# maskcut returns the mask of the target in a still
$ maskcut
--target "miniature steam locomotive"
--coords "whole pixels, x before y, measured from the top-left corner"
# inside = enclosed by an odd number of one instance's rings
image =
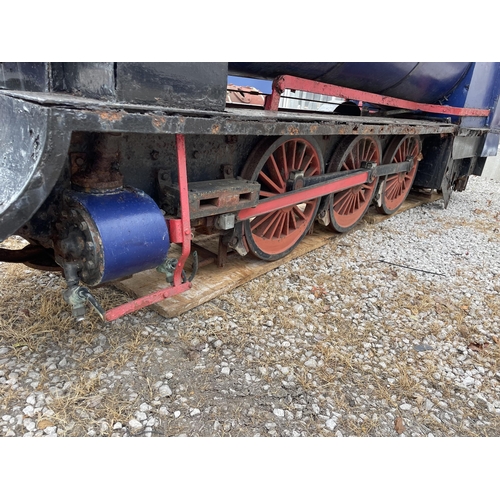
[[[384,214],[395,213],[413,187],[440,190],[447,204],[452,190],[464,190],[470,175],[480,175],[487,157],[497,154],[500,129],[500,63],[453,63],[0,63],[0,242],[16,233],[30,243],[22,250],[0,249],[0,261],[19,262],[40,269],[60,269],[68,285],[63,294],[77,319],[82,318],[89,303],[108,321],[190,289],[197,270],[197,255],[193,252],[191,269],[185,269],[194,233],[207,233],[219,236],[219,266],[229,250],[270,261],[281,259],[294,249],[317,222],[338,232],[348,231],[360,221],[372,203]],[[166,276],[164,289],[105,312],[88,288],[155,268]],[[173,243],[181,248],[177,259],[169,254]],[[284,97],[296,105],[284,106]]]

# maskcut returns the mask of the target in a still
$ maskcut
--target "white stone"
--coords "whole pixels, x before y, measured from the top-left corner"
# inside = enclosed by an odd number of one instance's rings
[[[283,409],[279,409],[277,408],[273,410],[274,415],[278,416],[279,417],[284,417],[285,414]]]
[[[312,359],[309,359],[303,364],[308,367],[313,368],[317,367],[317,362],[316,360],[311,358]]]
[[[297,304],[293,306],[293,310],[298,314],[300,314],[304,313],[304,308],[301,304]]]
[[[136,419],[140,421],[143,421],[147,419],[147,417],[146,413],[140,411],[136,411],[135,414]]]
[[[411,410],[412,406],[409,404],[405,403],[400,405],[400,409],[405,411],[410,410]]]
[[[23,413],[28,416],[31,417],[35,416],[34,415],[34,410],[33,406],[29,405],[23,409]]]
[[[199,409],[197,408],[195,408],[191,410],[190,413],[191,416],[195,416],[201,413]]]
[[[159,386],[159,391],[160,397],[168,397],[172,395],[172,391],[170,387],[167,385],[165,384],[160,387]]]
[[[35,422],[30,419],[26,419],[24,422],[24,427],[30,432],[34,431],[36,429],[36,425]]]
[[[335,428],[337,424],[337,422],[334,418],[326,420],[325,425],[328,429],[333,431]]]
[[[135,419],[131,419],[133,420],[130,420],[128,426],[129,424],[130,429],[135,431],[140,430],[144,427],[143,426],[142,423]]]
[[[178,411],[175,411],[173,415],[174,415],[174,418],[176,418],[180,417],[181,413],[181,412],[177,410]]]
[[[230,368],[226,366],[221,369],[221,373],[225,375],[229,375],[230,373]]]

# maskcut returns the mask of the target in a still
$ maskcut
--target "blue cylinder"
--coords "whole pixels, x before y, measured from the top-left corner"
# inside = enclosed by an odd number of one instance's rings
[[[449,95],[465,76],[473,63],[460,62],[358,62],[290,63],[286,62],[242,63],[228,63],[229,74],[257,78],[272,78],[286,74],[303,78],[403,99],[425,103],[435,103]]]
[[[169,249],[170,243],[167,225],[161,210],[151,198],[143,192],[134,188],[126,188],[114,191],[96,194],[72,191],[68,198],[78,215],[77,225],[81,228],[85,236],[85,249],[82,278],[85,283],[92,285],[113,281],[145,270],[154,268],[164,262]]]

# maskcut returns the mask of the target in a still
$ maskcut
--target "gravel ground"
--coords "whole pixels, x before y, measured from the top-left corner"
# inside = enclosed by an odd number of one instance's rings
[[[91,313],[88,320],[74,325],[60,296],[64,283],[60,276],[6,264],[0,264],[0,436],[427,436],[500,436],[500,233],[500,183],[472,177],[465,193],[454,193],[446,211],[439,200],[373,225],[364,223],[360,228],[180,317],[168,320],[147,309],[106,326]],[[128,298],[110,286],[95,290],[99,300],[108,307]],[[4,244],[16,245],[15,237]]]

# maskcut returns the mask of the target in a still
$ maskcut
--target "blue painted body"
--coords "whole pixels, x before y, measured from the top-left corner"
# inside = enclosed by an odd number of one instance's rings
[[[284,74],[290,75],[356,89],[424,103],[435,103],[448,95],[465,76],[472,65],[470,62],[431,62],[427,63],[401,62],[299,63],[283,63],[228,63],[229,74],[256,78],[272,78]]]
[[[165,260],[170,244],[168,229],[162,213],[157,205],[148,195],[137,189],[127,188],[116,192],[101,194],[91,194],[79,192],[74,192],[71,197],[78,201],[94,222],[102,242],[103,258],[103,271],[100,283],[107,282],[122,278],[147,269],[155,268]]]

